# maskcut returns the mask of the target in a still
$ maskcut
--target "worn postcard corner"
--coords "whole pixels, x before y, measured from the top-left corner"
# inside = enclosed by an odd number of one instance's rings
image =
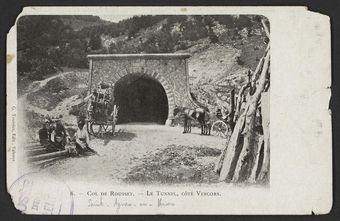
[[[328,214],[332,207],[332,165],[331,116],[329,108],[331,77],[330,21],[328,16],[308,11],[305,7],[25,7],[8,34],[6,59],[7,69],[7,187],[16,208],[26,214],[291,214]]]

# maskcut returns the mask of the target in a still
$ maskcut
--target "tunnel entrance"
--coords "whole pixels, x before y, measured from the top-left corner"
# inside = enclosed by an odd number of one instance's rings
[[[117,122],[118,124],[134,122],[152,122],[161,124],[165,124],[168,116],[168,103],[167,96],[163,87],[159,82],[149,76],[143,75],[134,74],[130,74],[125,76],[116,82],[114,92],[115,102],[119,107],[118,117]]]

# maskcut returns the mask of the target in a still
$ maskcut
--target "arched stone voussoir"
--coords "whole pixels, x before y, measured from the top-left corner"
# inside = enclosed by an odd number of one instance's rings
[[[117,82],[120,78],[117,74],[118,73],[114,73],[112,76],[113,81]]]
[[[116,73],[116,75],[118,79],[118,80],[123,77],[125,76],[125,72],[120,71]]]
[[[159,76],[158,72],[152,72],[151,76],[159,81]]]
[[[173,95],[174,96],[172,91],[171,88],[170,84],[163,78],[158,79],[160,80],[157,79],[161,84],[166,92],[168,96],[168,99],[171,99],[169,98],[173,99]]]
[[[130,74],[134,74],[135,72],[132,67],[128,67],[124,70],[126,70],[126,73]]]
[[[140,71],[142,74],[146,74],[146,70],[147,72],[146,68],[142,67],[141,66]]]
[[[143,74],[147,76],[151,76],[151,72],[147,69],[144,69],[144,73]]]
[[[130,74],[129,70],[127,69],[129,68],[125,68],[123,72],[127,75]]]
[[[168,81],[162,77],[160,76],[157,78],[156,78],[163,86],[164,88],[164,86],[168,87],[169,85]]]

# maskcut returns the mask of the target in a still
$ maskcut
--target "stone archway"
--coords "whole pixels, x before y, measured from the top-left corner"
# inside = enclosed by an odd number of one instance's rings
[[[88,55],[90,66],[89,91],[100,82],[105,82],[115,84],[128,75],[134,76],[147,77],[156,81],[162,86],[165,92],[168,104],[168,110],[166,124],[170,125],[173,119],[173,110],[176,105],[189,107],[196,106],[189,95],[188,69],[187,60],[190,56],[189,54],[102,54],[96,55]]]
[[[168,96],[160,82],[156,79],[144,74],[129,74],[119,79],[115,84],[114,89],[115,104],[119,106],[120,113],[118,119],[117,123],[142,122],[150,122],[162,124],[165,124],[167,119],[169,118],[169,110],[172,110],[169,107]]]

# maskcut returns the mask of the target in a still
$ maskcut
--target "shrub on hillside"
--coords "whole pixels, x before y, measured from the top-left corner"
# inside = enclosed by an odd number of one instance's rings
[[[69,48],[71,49],[65,50],[65,54],[63,58],[63,65],[67,67],[68,67],[87,68],[88,66],[87,54],[84,50],[77,48]]]
[[[180,50],[179,48],[183,48],[183,44],[180,44],[180,36],[176,33],[175,32],[171,33],[170,27],[169,29],[168,26],[164,26],[161,30],[157,32],[140,45],[140,46],[139,50],[148,53],[167,53],[174,52],[176,48],[177,49]]]
[[[42,59],[37,58],[26,63],[29,64],[32,70],[29,72],[27,72],[27,77],[31,80],[40,80],[42,79],[48,74],[54,73],[58,71],[57,65],[53,61],[53,60],[46,58],[40,58]]]
[[[91,50],[96,50],[100,49],[102,45],[101,44],[101,40],[100,35],[96,34],[92,36],[91,37],[89,43],[89,48],[90,46]]]
[[[210,31],[209,34],[209,39],[211,43],[218,43],[219,41],[218,37],[216,35],[213,31]]]
[[[47,82],[43,89],[47,89],[49,93],[59,93],[61,91],[69,89],[66,84],[61,78],[57,77],[58,78],[54,78]]]
[[[88,44],[86,40],[84,39],[73,39],[68,42],[61,50],[61,54],[62,54],[61,58],[61,62],[63,66],[70,67],[87,68],[88,66],[87,53]]]
[[[134,47],[133,45],[129,45],[127,44],[123,41],[119,41],[113,44],[110,44],[108,52],[114,54],[125,53],[130,54],[135,53],[139,53],[138,48]]]
[[[190,21],[186,21],[181,24],[182,25],[181,29],[183,30],[183,38],[187,40],[194,41],[204,38],[208,36],[208,31],[204,24],[200,22],[197,20],[192,20]]]
[[[245,64],[245,63],[241,58],[241,56],[238,56],[236,59],[237,64],[241,66]]]

